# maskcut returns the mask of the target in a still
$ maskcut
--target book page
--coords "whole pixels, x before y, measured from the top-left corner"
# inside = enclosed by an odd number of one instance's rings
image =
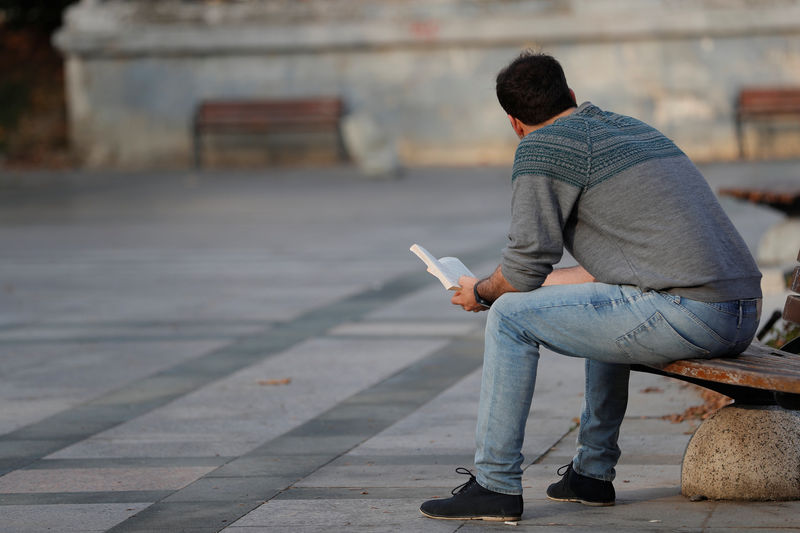
[[[461,276],[476,277],[472,273],[458,258],[452,257],[444,257],[439,259],[440,267],[442,273],[450,285],[454,285],[456,288],[460,287],[458,281]],[[452,290],[449,287],[448,290]]]
[[[464,275],[474,277],[474,275],[458,258],[452,257],[444,257],[438,260],[424,248],[414,243],[410,249],[416,255],[428,266],[427,271],[439,279],[440,281],[447,290],[454,290],[460,288],[458,281],[460,276]]]

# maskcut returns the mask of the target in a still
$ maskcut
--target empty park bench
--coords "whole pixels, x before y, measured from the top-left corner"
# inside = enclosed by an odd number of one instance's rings
[[[741,90],[737,99],[735,115],[735,125],[740,157],[745,158],[743,123],[747,121],[773,121],[778,118],[797,117],[800,124],[800,88],[792,88],[760,87],[758,88],[746,88]]]
[[[683,459],[681,488],[683,495],[695,498],[768,500],[800,499],[800,354],[800,337],[776,349],[755,341],[741,354],[731,357],[680,360],[661,366],[633,365],[632,369],[679,379],[719,392],[733,399],[735,403],[722,409],[701,424],[690,441]],[[800,324],[800,294],[788,295],[782,314],[784,321]],[[792,291],[800,292],[800,267],[795,267],[790,284]]]
[[[236,134],[261,135],[330,133],[336,144],[336,150],[340,159],[344,157],[344,152],[339,127],[344,107],[341,99],[333,97],[321,97],[317,98],[289,99],[231,100],[203,100],[196,108],[193,119],[192,129],[194,145],[194,164],[197,169],[203,166],[203,154],[204,136],[208,134],[227,135]]]

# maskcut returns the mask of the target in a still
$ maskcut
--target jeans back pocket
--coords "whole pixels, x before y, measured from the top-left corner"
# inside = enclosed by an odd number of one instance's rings
[[[675,330],[667,321],[661,313],[657,311],[646,321],[624,335],[616,339],[616,344],[633,362],[650,363],[665,363],[679,359],[707,357],[711,352],[690,342]]]

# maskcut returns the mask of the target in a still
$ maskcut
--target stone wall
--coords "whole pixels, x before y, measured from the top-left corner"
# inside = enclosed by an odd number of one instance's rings
[[[73,145],[89,167],[179,167],[189,165],[191,148],[190,121],[195,104],[205,98],[340,95],[351,113],[370,117],[393,142],[404,165],[439,165],[508,164],[517,141],[494,97],[495,73],[525,47],[540,49],[558,57],[578,98],[652,122],[698,160],[732,159],[737,155],[732,116],[734,100],[740,87],[755,85],[800,85],[800,0],[305,0],[261,0],[216,2],[165,0],[84,0],[69,10],[55,42],[65,55]],[[800,126],[795,122],[780,126],[766,138],[761,128],[748,129],[753,150],[764,156],[800,156]]]

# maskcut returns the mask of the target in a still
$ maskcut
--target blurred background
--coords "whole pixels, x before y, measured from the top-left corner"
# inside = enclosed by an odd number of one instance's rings
[[[377,154],[385,166],[509,165],[517,142],[494,96],[494,77],[523,47],[553,53],[562,63],[580,102],[588,100],[602,107],[641,118],[662,130],[698,162],[731,161],[740,157],[734,122],[737,95],[744,87],[800,87],[800,0],[79,0],[1,0],[0,5],[0,163],[6,167],[64,167],[131,169],[180,169],[193,165],[193,117],[199,103],[217,98],[242,100],[331,97],[343,102],[343,144],[348,157],[360,163]],[[237,139],[205,139],[209,165],[257,165],[299,162],[327,164],[340,161],[325,143],[311,143],[285,158],[286,151],[264,149],[270,139],[244,134]],[[800,120],[795,116],[746,125],[743,135],[747,158],[794,158],[800,155]]]

